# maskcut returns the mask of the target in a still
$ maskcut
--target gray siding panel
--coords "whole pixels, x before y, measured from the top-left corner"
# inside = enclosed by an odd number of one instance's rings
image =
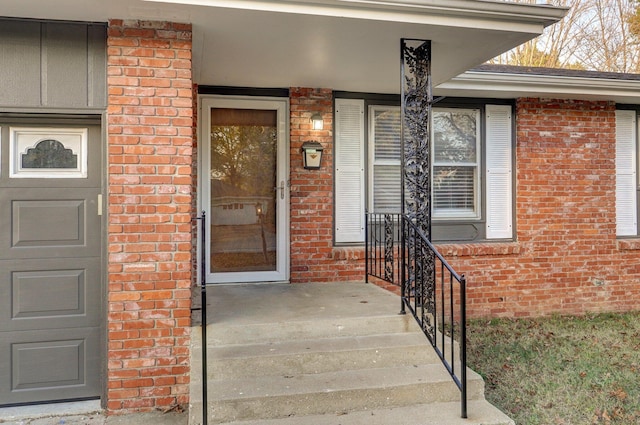
[[[88,87],[87,80],[88,63],[87,58],[87,29],[85,25],[44,23],[42,36],[42,74],[43,88],[42,99],[43,106],[63,105],[70,107],[80,107],[87,106],[88,100],[87,91]]]
[[[0,21],[0,82],[0,106],[16,106],[22,104],[27,104],[31,106],[40,106],[40,76],[41,72],[40,63],[40,24],[35,22],[13,21]]]
[[[104,25],[89,25],[88,30],[88,82],[89,86],[88,93],[89,97],[88,102],[88,106],[92,108],[102,108],[106,106],[107,102],[107,91],[106,87],[107,75],[106,71],[107,67],[106,28]]]
[[[46,108],[101,109],[106,107],[106,25],[78,23],[21,21],[22,20],[0,20],[0,78],[3,83],[0,87],[0,107],[25,108]]]

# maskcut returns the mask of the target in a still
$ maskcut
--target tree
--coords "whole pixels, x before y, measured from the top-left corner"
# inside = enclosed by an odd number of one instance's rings
[[[637,40],[631,34],[631,20],[636,11],[637,7],[635,0],[589,0],[590,9],[587,15],[589,19],[579,26],[577,34],[581,41],[574,54],[587,69],[616,72],[627,72],[631,73],[640,71],[640,52]]]
[[[547,28],[541,36],[514,49],[494,59],[490,63],[510,64],[514,65],[597,70],[602,71],[631,73],[640,71],[640,3],[636,0],[550,0],[550,4],[569,8],[566,17],[558,23]],[[520,3],[538,3],[534,0],[521,0]]]
[[[271,194],[275,185],[274,166],[277,138],[276,127],[251,125],[236,126],[226,125],[224,126],[212,126],[211,135],[211,177],[222,181],[244,192],[260,195]]]
[[[566,16],[558,23],[546,28],[542,35],[511,50],[489,62],[493,63],[524,66],[559,68],[583,68],[580,64],[576,63],[571,53],[576,50],[580,39],[576,38],[575,31],[577,27],[577,22],[581,20],[588,10],[588,3],[592,0],[550,0],[550,5],[569,8]],[[519,3],[526,3],[533,4],[540,3],[535,0],[520,0]]]
[[[629,16],[627,20],[629,24],[629,30],[632,36],[638,41],[640,38],[640,1],[636,0],[634,3],[635,7],[635,11]]]

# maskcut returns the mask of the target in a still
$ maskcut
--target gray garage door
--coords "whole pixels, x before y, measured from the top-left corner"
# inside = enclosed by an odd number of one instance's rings
[[[101,394],[102,288],[101,283],[102,221],[99,198],[101,191],[101,129],[97,120],[60,119],[36,120],[0,116],[0,405],[94,398]]]

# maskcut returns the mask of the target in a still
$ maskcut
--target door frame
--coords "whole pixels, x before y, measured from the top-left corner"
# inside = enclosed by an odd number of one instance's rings
[[[211,143],[210,132],[211,108],[266,109],[277,111],[278,141],[276,162],[277,182],[284,182],[283,199],[277,196],[276,235],[276,245],[277,259],[275,271],[211,273],[210,266],[210,253],[207,253],[206,272],[206,283],[288,282],[290,275],[290,184],[289,99],[284,97],[208,95],[199,95],[198,99],[199,109],[199,126],[198,161],[198,210],[206,212],[207,217],[211,217],[210,196],[210,151]],[[211,234],[211,227],[208,223],[206,230],[206,240],[210,246]],[[198,253],[204,248],[210,248],[201,246],[201,234],[198,238]]]

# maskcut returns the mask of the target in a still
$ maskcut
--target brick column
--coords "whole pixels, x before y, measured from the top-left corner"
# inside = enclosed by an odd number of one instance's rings
[[[143,410],[188,403],[190,326],[192,159],[192,114],[191,25],[173,23],[112,20],[109,25],[108,46],[108,327],[107,404],[108,411]]]
[[[302,282],[336,280],[331,278],[333,266],[330,261],[332,255],[333,225],[333,142],[332,134],[333,98],[331,89],[290,88],[290,102],[291,114],[290,118],[291,190],[291,282]],[[303,168],[301,149],[302,144],[310,139],[320,142],[324,147],[321,170],[307,170]],[[324,126],[323,131],[311,130],[310,116],[317,112],[323,116]]]

